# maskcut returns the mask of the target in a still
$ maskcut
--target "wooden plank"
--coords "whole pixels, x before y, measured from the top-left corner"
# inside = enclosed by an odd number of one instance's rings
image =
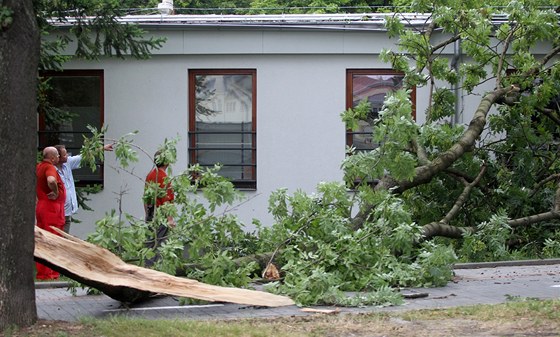
[[[117,256],[108,250],[77,238],[61,231],[57,231],[63,236],[58,236],[43,230],[35,226],[35,250],[34,254],[37,261],[42,262],[65,275],[82,283],[100,290],[115,299],[125,302],[134,302],[141,298],[145,298],[149,294],[164,294],[191,298],[213,302],[226,302],[249,305],[274,307],[291,305],[295,304],[290,298],[265,292],[238,288],[214,286],[190,279],[177,277],[161,272],[125,263]]]

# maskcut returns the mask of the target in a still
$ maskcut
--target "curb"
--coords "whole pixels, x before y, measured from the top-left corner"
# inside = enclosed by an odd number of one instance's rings
[[[466,263],[457,263],[453,265],[453,269],[468,269],[491,268],[513,266],[528,266],[549,265],[560,264],[560,259],[556,258],[554,259],[549,259],[527,260],[503,261],[488,262]]]
[[[45,282],[35,282],[35,289],[42,289],[61,288],[68,288],[69,286],[69,282],[65,281],[47,281]]]

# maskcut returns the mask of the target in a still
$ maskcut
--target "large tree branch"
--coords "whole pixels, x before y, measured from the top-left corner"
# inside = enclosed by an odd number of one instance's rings
[[[508,221],[508,226],[514,227],[525,226],[544,221],[548,221],[553,220],[560,219],[560,182],[558,182],[556,191],[555,196],[554,204],[551,211],[516,219]],[[555,176],[551,176],[550,179],[558,178]]]
[[[146,299],[149,295],[158,293],[198,299],[208,301],[222,301],[243,304],[275,307],[279,306],[292,305],[293,301],[286,297],[263,292],[237,288],[216,286],[202,283],[194,280],[172,276],[165,273],[128,264],[123,261],[116,255],[105,249],[67,234],[60,230],[56,230],[61,236],[50,233],[35,226],[35,247],[34,256],[36,260],[82,283],[100,290],[112,298],[126,303],[130,303]]]
[[[427,240],[432,238],[436,236],[440,236],[449,238],[458,239],[462,238],[466,233],[470,232],[474,232],[475,228],[473,227],[459,227],[447,224],[440,222],[433,222],[423,226],[422,229],[422,240]]]
[[[486,118],[490,109],[499,99],[512,91],[519,90],[515,87],[498,89],[485,95],[481,101],[468,127],[461,138],[449,149],[441,154],[427,165],[423,165],[416,168],[416,173],[414,179],[410,181],[406,180],[393,182],[396,184],[389,187],[397,187],[395,191],[400,193],[406,190],[430,181],[434,176],[449,167],[466,152],[474,147],[476,141],[482,133],[486,124]]]

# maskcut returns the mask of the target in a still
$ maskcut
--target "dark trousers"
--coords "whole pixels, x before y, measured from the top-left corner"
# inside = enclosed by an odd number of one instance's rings
[[[71,216],[65,216],[65,220],[64,229],[63,227],[64,232],[69,233],[72,220]]]
[[[166,238],[168,233],[168,226],[164,224],[160,224],[157,229],[155,237],[148,239],[145,244],[145,247],[155,250],[155,255],[151,258],[145,261],[145,266],[150,267],[154,265],[161,257],[157,250],[157,249]],[[148,223],[153,222],[154,212],[154,206],[147,206],[146,221]]]

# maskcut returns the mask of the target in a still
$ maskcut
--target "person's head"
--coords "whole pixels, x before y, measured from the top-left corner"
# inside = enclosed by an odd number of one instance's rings
[[[169,163],[165,156],[161,156],[162,152],[163,151],[159,150],[155,152],[154,157],[154,162],[156,166],[156,167],[160,168],[161,167],[165,167],[169,165]]]
[[[48,161],[54,165],[58,164],[59,160],[59,155],[57,149],[54,147],[51,146],[49,147],[44,148],[43,153],[43,161]]]
[[[59,160],[58,164],[62,164],[67,162],[68,158],[68,155],[65,145],[56,145],[55,147],[60,157],[59,156]]]

